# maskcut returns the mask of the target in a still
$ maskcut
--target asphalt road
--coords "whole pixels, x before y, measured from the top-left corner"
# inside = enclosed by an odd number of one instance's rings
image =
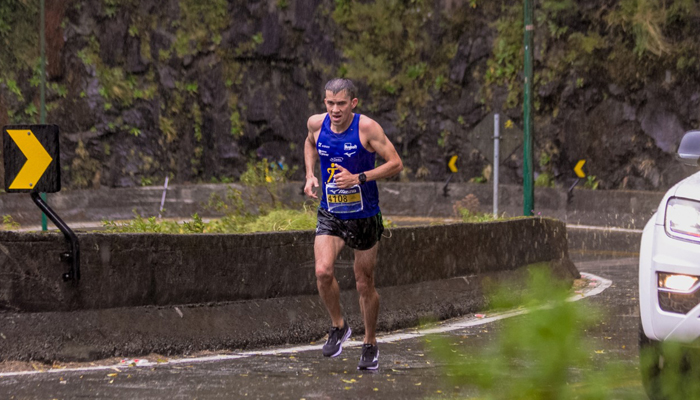
[[[21,375],[0,373],[0,399],[113,399],[234,399],[238,398],[271,399],[347,399],[370,398],[413,399],[438,398],[470,398],[480,394],[474,386],[446,378],[448,363],[435,354],[431,343],[439,337],[450,341],[461,354],[477,353],[495,342],[505,320],[490,322],[486,319],[470,316],[438,325],[432,336],[423,336],[425,328],[383,334],[380,345],[380,368],[378,372],[357,371],[356,366],[360,353],[359,342],[350,342],[340,357],[331,360],[321,356],[318,343],[307,346],[272,349],[256,353],[222,353],[213,355],[208,359],[158,360],[156,356],[140,362],[141,366],[126,367],[79,365],[79,370],[55,370]],[[607,363],[616,363],[619,367],[615,393],[621,398],[645,398],[637,370],[638,359],[637,336],[637,260],[630,258],[599,259],[589,254],[578,254],[573,257],[580,271],[594,274],[611,281],[612,285],[600,293],[580,300],[602,311],[603,319],[586,332],[595,369]]]

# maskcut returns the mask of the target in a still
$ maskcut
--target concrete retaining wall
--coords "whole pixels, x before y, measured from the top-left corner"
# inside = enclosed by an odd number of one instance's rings
[[[642,232],[640,230],[610,229],[595,229],[580,227],[569,227],[567,230],[569,253],[576,255],[628,257],[639,257]]]
[[[317,298],[313,268],[313,232],[298,232],[232,235],[80,234],[82,255],[82,280],[76,288],[59,280],[66,267],[58,261],[58,254],[68,247],[61,235],[0,232],[0,359],[70,360],[160,352],[166,354],[206,349],[233,348],[307,341],[322,335],[328,324],[326,313]],[[485,279],[506,279],[524,265],[547,261],[556,275],[570,280],[579,274],[568,258],[565,224],[556,220],[535,218],[488,223],[390,229],[381,243],[376,279],[383,301],[379,328],[394,329],[416,323],[419,318],[445,318],[479,310],[486,303],[480,283]],[[349,322],[361,327],[354,289],[351,251],[344,250],[335,267],[341,287]]]
[[[60,234],[0,232],[0,309],[37,312],[232,301],[312,294],[316,293],[312,231],[289,232],[234,235],[201,234],[197,235],[132,234],[80,234],[82,279],[78,287],[64,283],[58,279],[67,266],[59,261],[58,255],[68,247]],[[418,282],[513,269],[528,264],[565,258],[567,254],[565,227],[560,221],[536,218],[493,223],[397,228],[389,230],[381,244],[375,281],[378,287],[404,285]],[[337,276],[341,289],[355,288],[351,251],[346,248],[341,254],[336,266]]]

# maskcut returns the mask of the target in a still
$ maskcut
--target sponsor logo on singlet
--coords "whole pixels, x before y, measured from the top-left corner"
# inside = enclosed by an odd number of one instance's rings
[[[339,195],[346,194],[353,194],[357,192],[356,190],[341,189],[329,188],[328,191],[332,194],[341,194]]]

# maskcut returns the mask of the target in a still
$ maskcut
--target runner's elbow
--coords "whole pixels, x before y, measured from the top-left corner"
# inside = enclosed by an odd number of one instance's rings
[[[402,159],[398,159],[397,163],[394,169],[394,175],[399,174],[404,168],[403,164],[401,160]]]

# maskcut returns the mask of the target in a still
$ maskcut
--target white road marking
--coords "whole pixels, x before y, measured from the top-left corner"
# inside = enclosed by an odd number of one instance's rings
[[[199,357],[170,359],[163,362],[153,362],[142,359],[136,366],[131,366],[127,363],[107,366],[97,366],[77,368],[53,369],[42,371],[27,371],[0,373],[0,378],[5,377],[45,374],[64,374],[70,372],[87,372],[105,370],[111,370],[124,372],[140,367],[146,367],[161,366],[173,364],[190,364],[230,360],[260,356],[270,355],[291,354],[309,351],[319,351],[323,344],[276,348],[258,351],[251,351]],[[379,335],[377,339],[378,343],[388,343],[418,338],[432,334],[443,333],[473,327],[524,314],[529,311],[524,309],[519,309],[491,315],[487,317],[477,318],[473,316],[456,318],[444,322],[428,328],[422,327],[404,330],[400,332],[383,335]],[[601,293],[612,285],[612,281],[589,273],[581,272],[581,277],[597,285],[593,286],[586,286],[581,293],[570,297],[568,301],[577,301],[587,297],[595,296]],[[360,347],[363,341],[354,340],[349,340],[343,344],[344,348]]]

